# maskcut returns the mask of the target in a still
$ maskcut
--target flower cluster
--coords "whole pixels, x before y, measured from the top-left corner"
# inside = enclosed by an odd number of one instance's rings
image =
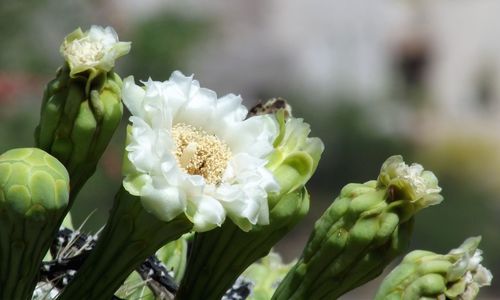
[[[64,62],[44,91],[39,123],[35,132],[36,148],[11,149],[0,156],[0,299],[152,299],[235,299],[242,300],[335,299],[378,276],[396,257],[406,251],[410,241],[416,213],[443,200],[436,175],[417,164],[407,165],[400,156],[393,156],[385,161],[376,180],[347,184],[318,220],[300,257],[295,263],[284,265],[276,254],[268,255],[274,246],[306,216],[311,203],[307,183],[315,172],[324,150],[322,139],[311,136],[310,124],[293,116],[291,107],[284,99],[276,98],[260,104],[249,111],[243,106],[241,97],[233,94],[221,97],[177,70],[165,81],[148,80],[138,84],[131,75],[123,81],[114,69],[116,59],[130,52],[130,42],[121,42],[112,27],[92,26],[88,31],[76,30],[66,37],[60,48]],[[411,251],[384,281],[374,299],[439,299],[474,300],[481,287],[491,285],[492,273],[481,265],[482,253],[478,248],[480,237],[468,238],[460,247],[443,255],[421,250]],[[117,192],[105,226],[95,237],[64,229],[54,238],[59,227],[71,220],[70,210],[80,190],[91,177],[123,116],[123,103],[130,112],[123,164],[123,180]]]

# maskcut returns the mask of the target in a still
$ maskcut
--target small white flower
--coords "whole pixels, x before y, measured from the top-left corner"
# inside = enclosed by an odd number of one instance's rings
[[[269,220],[267,193],[279,191],[279,187],[270,171],[265,167],[267,163],[266,157],[273,151],[273,143],[278,133],[277,123],[272,116],[256,116],[246,119],[247,109],[241,105],[241,97],[230,94],[218,99],[215,92],[201,87],[197,81],[185,76],[177,71],[165,82],[148,81],[143,88],[135,84],[132,76],[124,80],[123,101],[132,114],[126,151],[124,188],[130,193],[140,197],[144,208],[161,220],[168,221],[183,213],[194,223],[194,230],[205,231],[221,225],[227,214],[242,230],[249,230],[253,224],[267,224]]]
[[[399,197],[403,197],[412,203],[417,211],[423,208],[440,203],[444,198],[440,195],[441,189],[438,184],[438,180],[434,173],[423,168],[420,164],[414,163],[410,165],[406,164],[400,155],[396,155],[388,158],[384,163],[381,169],[377,184],[381,187],[386,188],[390,188],[393,196]],[[395,200],[402,200],[400,199],[392,199]]]
[[[442,189],[436,184],[437,180],[435,176],[432,172],[426,171],[424,170],[423,166],[417,163],[414,163],[409,166],[405,162],[401,162],[397,165],[396,170],[397,176],[398,176],[408,182],[408,183],[414,190],[417,199],[429,194],[440,193]]]
[[[450,257],[456,257],[456,261],[450,269],[447,275],[449,281],[454,281],[461,282],[459,291],[461,293],[457,299],[469,300],[475,299],[481,287],[487,286],[491,285],[492,278],[493,278],[492,274],[488,269],[481,265],[483,259],[481,250],[477,248],[481,239],[479,236],[466,239],[459,248],[453,249],[449,252]]]
[[[130,49],[130,42],[119,42],[118,37],[113,28],[109,27],[104,28],[99,26],[92,26],[88,32],[84,32],[79,28],[66,37],[60,49],[61,53],[70,67],[70,76],[91,69],[96,69],[104,72],[108,72],[114,67],[115,61],[118,57],[122,56],[128,53]]]

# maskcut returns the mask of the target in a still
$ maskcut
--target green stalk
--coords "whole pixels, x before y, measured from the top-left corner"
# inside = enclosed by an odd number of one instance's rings
[[[339,196],[318,220],[300,259],[284,279],[273,296],[272,300],[311,300],[334,299],[378,276],[389,263],[407,248],[413,227],[414,215],[423,208],[438,203],[442,200],[435,176],[418,165],[407,166],[399,156],[393,156],[384,163],[377,181],[370,181],[363,184],[348,184],[341,191]]]
[[[116,197],[109,221],[100,236],[96,246],[75,277],[66,288],[58,299],[63,300],[78,299],[109,300],[127,277],[139,264],[163,245],[178,238],[192,228],[192,223],[183,215],[169,222],[162,222],[144,210],[139,198],[132,196],[121,188]]]
[[[270,225],[262,226],[257,226],[249,232],[244,232],[229,220],[221,227],[207,232],[196,234],[191,253],[189,257],[185,275],[175,299],[182,300],[192,300],[196,299],[219,300],[235,281],[242,272],[255,261],[267,255],[273,246],[305,216],[309,207],[309,196],[303,187],[301,190],[286,195],[270,209]]]
[[[35,148],[25,148],[23,149],[14,149],[0,155],[0,299],[31,299],[32,294],[38,280],[41,263],[63,219],[69,196],[69,180],[68,175],[62,164],[42,150]]]

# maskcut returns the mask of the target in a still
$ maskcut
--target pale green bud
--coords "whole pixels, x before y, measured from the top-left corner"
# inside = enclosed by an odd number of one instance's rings
[[[448,254],[442,255],[427,251],[417,250],[406,255],[402,262],[385,278],[378,291],[375,300],[390,299],[434,299],[471,300],[475,299],[481,287],[491,285],[492,273],[479,263],[482,261],[481,250],[477,249],[481,237],[474,237],[466,240],[459,248],[451,250]]]
[[[8,151],[0,156],[0,299],[28,299],[32,293],[37,281],[40,265],[63,218],[68,204],[69,194],[69,179],[67,171],[59,161],[42,150],[35,148],[23,148]]]

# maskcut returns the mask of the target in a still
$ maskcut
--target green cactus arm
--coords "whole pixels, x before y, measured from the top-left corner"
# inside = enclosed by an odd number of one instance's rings
[[[139,199],[120,188],[116,196],[113,208],[107,223],[97,242],[96,247],[78,272],[76,276],[64,290],[58,299],[63,300],[68,299],[92,299],[99,300],[110,299],[131,272],[145,259],[165,244],[178,238],[192,228],[192,223],[183,215],[169,222],[162,221],[145,211]]]
[[[59,226],[65,215],[69,197],[69,176],[63,165],[56,159],[40,149],[34,148],[11,149],[0,156],[0,299],[30,299],[36,285],[41,263]]]
[[[220,228],[203,233],[195,235],[192,251],[189,257],[185,275],[175,299],[219,299],[245,269],[255,261],[267,255],[276,242],[287,232],[307,213],[309,206],[309,197],[306,191],[302,190],[287,195],[270,210],[270,225],[256,227],[248,232],[244,232],[231,222],[227,222]]]

